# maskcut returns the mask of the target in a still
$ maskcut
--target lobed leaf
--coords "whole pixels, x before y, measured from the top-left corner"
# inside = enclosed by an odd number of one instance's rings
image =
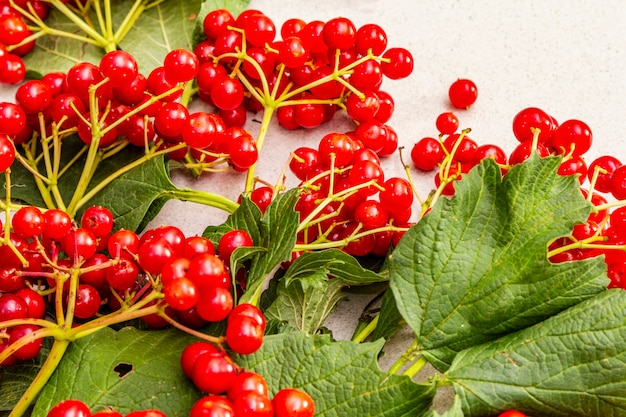
[[[524,163],[514,166],[502,179],[499,166],[487,159],[455,185],[456,193],[453,199],[441,199],[420,222],[406,233],[390,259],[390,285],[394,292],[398,308],[408,325],[414,330],[423,353],[439,370],[445,370],[459,351],[537,323],[604,290],[608,282],[604,261],[598,258],[578,262],[551,264],[547,259],[547,244],[558,237],[568,235],[576,222],[584,222],[590,211],[590,205],[581,195],[577,178],[556,175],[561,159],[556,157],[540,158],[534,155]]]
[[[619,289],[605,291],[538,324],[490,343],[470,348],[458,354],[446,374],[447,378],[453,382],[456,394],[461,398],[465,417],[493,415],[500,411],[513,407],[530,415],[542,415],[556,417],[613,417],[626,415],[626,298],[626,292]]]
[[[264,312],[266,319],[280,321],[308,334],[315,334],[323,325],[327,317],[335,308],[337,304],[343,297],[341,289],[345,286],[339,279],[328,279],[328,272],[324,270],[320,270],[305,277],[301,277],[290,280],[284,278],[279,281],[275,300]]]
[[[158,409],[171,417],[180,417],[187,416],[192,405],[201,395],[183,373],[180,364],[180,355],[185,346],[197,339],[177,330],[141,331],[131,327],[127,327],[117,331],[107,328],[78,340],[71,344],[55,372],[40,394],[33,410],[32,417],[45,417],[49,409],[59,402],[68,398],[77,399],[85,402],[93,412],[104,409],[110,406],[122,414],[144,409]]]
[[[361,344],[345,341],[332,342],[329,336],[308,336],[300,331],[266,337],[262,349],[251,355],[237,357],[237,363],[264,375],[268,383],[271,396],[281,388],[290,386],[302,389],[313,397],[316,408],[315,417],[343,416],[390,416],[397,417],[426,415],[431,404],[435,389],[433,385],[418,385],[406,376],[389,375],[378,368],[377,357],[382,346],[382,341]]]

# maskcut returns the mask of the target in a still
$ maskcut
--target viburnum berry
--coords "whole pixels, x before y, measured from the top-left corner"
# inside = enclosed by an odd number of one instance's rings
[[[15,135],[22,131],[26,124],[26,115],[22,107],[16,104],[8,102],[0,102],[0,134],[9,135]]]
[[[113,87],[124,87],[128,85],[137,77],[138,71],[138,66],[136,61],[132,55],[127,52],[120,50],[115,50],[106,53],[101,59],[99,65],[100,70],[104,76],[108,78]]]
[[[49,108],[52,101],[52,93],[47,84],[40,80],[28,80],[19,86],[15,92],[15,102],[28,114],[36,114],[44,111]]]
[[[192,79],[197,75],[199,64],[198,57],[193,52],[183,48],[179,48],[168,52],[164,59],[163,65],[165,78],[171,83],[175,84],[181,82],[186,82]]]
[[[404,48],[397,48],[391,48],[385,51],[383,55],[383,61],[381,61],[382,69],[383,74],[387,77],[394,80],[404,78],[408,76],[412,73],[414,65],[412,54]]]
[[[595,181],[594,188],[598,191],[604,193],[610,192],[611,177],[613,173],[622,163],[615,157],[608,155],[604,155],[597,158],[588,165],[587,175],[590,182],[595,177]]]
[[[444,112],[439,115],[436,119],[436,127],[438,131],[442,134],[447,135],[455,134],[459,126],[459,121],[457,116],[452,112]]]
[[[512,129],[515,136],[520,142],[533,139],[535,133],[533,129],[539,129],[538,137],[538,141],[545,144],[550,138],[557,125],[554,119],[544,111],[535,107],[528,107],[517,113],[512,122]]]
[[[477,165],[484,159],[490,158],[494,160],[497,164],[502,165],[507,165],[507,155],[503,149],[496,145],[490,144],[485,144],[477,147],[473,155],[471,163],[472,166]]]
[[[192,380],[194,384],[199,390],[208,394],[215,394],[217,395],[226,393],[235,383],[237,369],[230,356],[223,352],[212,352],[208,351],[198,356],[193,366],[192,375]]]
[[[91,206],[86,209],[81,216],[81,227],[82,227],[92,232],[96,237],[101,238],[109,235],[114,225],[113,213],[108,209],[101,206]]]
[[[43,337],[36,337],[18,349],[13,354],[14,357],[20,360],[29,360],[35,358],[39,353],[41,349],[43,341]],[[16,342],[24,337],[32,337],[31,335],[39,329],[38,326],[30,324],[23,324],[12,327],[9,333],[9,345]]]
[[[610,193],[618,200],[622,200],[626,199],[626,165],[623,165],[615,169],[615,170],[611,176],[610,189]]]
[[[225,397],[217,395],[209,395],[201,398],[194,403],[190,411],[189,417],[235,417],[235,412],[233,408],[233,404]]]
[[[362,26],[356,31],[354,43],[355,45],[356,52],[362,55],[367,55],[370,50],[374,56],[378,56],[383,53],[387,45],[387,36],[385,30],[378,25],[369,23]]]
[[[199,291],[196,309],[200,317],[208,322],[219,322],[227,318],[233,309],[234,300],[229,290],[222,287],[215,286],[213,287],[206,287]]]
[[[415,143],[411,151],[411,160],[417,168],[423,171],[432,171],[441,163],[445,155],[442,145],[439,140],[429,137],[425,137]]]
[[[291,36],[286,38],[278,44],[278,60],[288,68],[296,68],[304,66],[309,58],[309,52],[305,47],[301,39],[296,36]]]
[[[356,32],[356,28],[354,24],[350,19],[343,17],[337,17],[329,20],[323,25],[322,36],[328,48],[332,49],[347,50],[353,47],[355,40]]]
[[[508,410],[499,414],[498,417],[527,417],[526,414],[516,410]]]
[[[26,67],[22,58],[15,54],[7,53],[7,54],[0,56],[0,83],[9,84],[19,84],[26,78]]]
[[[0,133],[0,172],[5,172],[13,163],[15,159],[15,149],[13,143],[10,138],[6,135]]]
[[[268,396],[260,394],[255,391],[248,391],[241,394],[233,403],[233,407],[237,416],[260,417],[273,417],[273,406],[271,401]]]
[[[466,79],[458,79],[452,83],[449,89],[448,95],[451,103],[454,107],[461,109],[466,109],[476,102],[478,91],[476,85],[472,80]]]
[[[550,139],[550,146],[555,149],[558,154],[566,155],[571,154],[575,156],[581,155],[585,153],[590,149],[592,142],[592,133],[590,128],[585,122],[574,119],[563,121],[553,132]]]
[[[313,417],[315,413],[315,408],[314,401],[309,394],[299,389],[293,388],[283,388],[274,395],[272,402],[274,409],[274,417]]]
[[[13,216],[11,223],[14,233],[28,239],[42,234],[44,227],[44,217],[42,212],[37,207],[31,206],[24,206],[17,210]]]
[[[232,26],[236,20],[233,15],[228,9],[217,9],[209,12],[205,17],[203,21],[203,29],[206,36],[210,39],[215,39],[224,32],[228,30],[228,26]]]
[[[250,247],[254,245],[253,241],[249,234],[245,231],[240,229],[234,229],[223,234],[219,240],[218,245],[218,253],[221,259],[228,263],[234,250],[240,247]]]
[[[251,13],[249,17],[244,20],[243,28],[247,42],[254,46],[260,47],[264,47],[269,44],[274,40],[276,33],[276,28],[272,20],[267,16],[260,12],[255,13]]]
[[[55,405],[48,413],[46,417],[91,417],[92,415],[89,409],[86,404],[78,400],[64,400]]]

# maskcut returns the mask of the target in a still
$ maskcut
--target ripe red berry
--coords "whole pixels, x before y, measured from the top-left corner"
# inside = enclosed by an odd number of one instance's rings
[[[303,391],[295,388],[283,388],[273,397],[272,401],[274,408],[274,417],[313,417],[315,413],[315,407],[314,402],[310,395]]]
[[[449,87],[449,98],[452,105],[457,108],[462,109],[467,109],[476,101],[478,93],[477,87],[473,81],[468,79],[458,79]]]
[[[4,134],[0,134],[0,173],[5,172],[13,163],[15,159],[15,148],[12,141],[8,136]]]

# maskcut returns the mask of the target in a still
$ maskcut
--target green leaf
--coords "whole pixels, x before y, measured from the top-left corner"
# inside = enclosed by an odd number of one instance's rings
[[[406,233],[390,259],[390,283],[395,295],[399,311],[416,334],[420,348],[429,361],[440,370],[446,369],[458,351],[539,322],[605,289],[608,282],[605,263],[599,258],[578,262],[551,264],[547,259],[547,243],[558,237],[568,235],[576,222],[584,222],[590,211],[590,205],[581,195],[577,178],[556,175],[561,158],[551,157],[542,159],[534,154],[529,160],[512,168],[502,180],[499,167],[491,160],[485,160],[456,185],[455,198],[441,199],[420,222]]]
[[[93,412],[112,406],[117,411],[124,414],[137,410],[156,408],[172,417],[187,416],[192,405],[201,395],[183,373],[180,364],[180,355],[185,346],[198,339],[176,330],[142,331],[127,326],[117,332],[109,328],[105,328],[89,336],[79,339],[70,345],[59,366],[40,394],[33,412],[33,417],[44,417],[49,409],[62,400],[70,398],[84,401]]]
[[[243,196],[239,207],[221,226],[208,226],[202,235],[217,244],[221,236],[228,231],[235,229],[245,230],[251,237],[255,245],[251,248],[239,248],[233,253],[234,257],[231,261],[231,270],[235,272],[244,261],[249,263],[247,275],[247,284],[246,291],[241,298],[241,302],[251,302],[256,304],[262,288],[268,276],[284,261],[290,259],[295,240],[299,219],[298,213],[293,210],[299,194],[299,189],[292,189],[278,195],[267,208],[265,214],[262,214],[258,207],[247,197]]]
[[[324,323],[329,314],[334,310],[337,304],[343,297],[341,290],[345,285],[338,279],[328,279],[327,271],[321,270],[306,277],[300,277],[289,280],[284,278],[280,280],[276,299],[269,308],[263,312],[267,320],[277,320],[288,324],[299,330],[309,334],[315,334]]]
[[[115,217],[116,227],[132,230],[137,230],[158,213],[158,209],[166,200],[175,196],[177,188],[171,181],[166,166],[165,159],[162,155],[148,160],[118,177],[86,203],[77,214],[77,219],[83,210],[92,205],[101,205],[111,210]],[[31,205],[42,207],[46,205],[31,173],[17,163],[12,167],[11,178],[11,197]],[[108,177],[144,156],[143,149],[130,146],[122,151],[100,162],[88,186],[88,192]],[[61,177],[58,185],[60,193],[66,206],[70,202],[74,194],[85,163],[84,157],[74,162]],[[75,136],[64,138],[61,154],[61,167],[66,167],[72,157],[84,147],[84,143]],[[0,180],[0,198],[5,198],[4,176]],[[46,172],[42,162],[38,168],[40,172]]]
[[[320,270],[325,270],[336,279],[341,281],[345,286],[358,285],[366,285],[385,281],[388,279],[385,275],[363,268],[355,258],[338,249],[329,249],[315,252],[306,252],[294,260],[286,274],[284,279],[290,279],[302,276],[307,276],[315,273]]]
[[[162,155],[145,162],[122,175],[99,192],[86,204],[84,208],[94,205],[101,205],[110,209],[114,216],[117,229],[139,230],[158,213],[158,209],[164,204],[166,200],[173,197],[177,188],[171,181],[166,168],[166,163]],[[99,184],[99,178],[116,169],[119,161],[111,161],[111,167],[102,163],[98,170],[98,175],[94,176],[92,184]]]
[[[34,49],[28,54],[23,57],[24,62],[29,71],[39,78],[46,73],[55,72],[65,72],[78,62],[88,62],[97,64],[105,53],[103,47],[80,40],[59,36],[46,35],[39,38]],[[86,36],[82,30],[62,13],[52,6],[45,22],[49,27],[76,35]],[[118,5],[117,10],[121,6],[130,7],[131,2],[119,0],[114,2]]]
[[[249,3],[249,0],[205,0],[202,4],[198,13],[198,17],[195,21],[195,27],[193,33],[193,38],[196,44],[200,41],[206,38],[203,28],[203,23],[204,19],[209,12],[213,10],[226,8],[231,11],[236,18],[242,11],[246,9]]]
[[[493,342],[468,349],[459,353],[445,376],[453,382],[456,394],[462,399],[465,417],[493,415],[500,411],[513,407],[530,415],[558,417],[613,417],[626,415],[626,292],[620,289],[608,290],[534,326],[504,337]]]
[[[119,46],[134,56],[141,72],[147,73],[158,66],[162,66],[164,58],[169,51],[180,48],[192,50],[195,45],[193,35],[201,3],[201,0],[168,0],[163,2],[157,2],[155,6],[146,9],[136,21],[126,36],[119,42]]]
[[[36,360],[23,362],[9,367],[0,367],[0,411],[9,411],[13,409],[15,405],[26,391],[34,379],[41,368],[43,360],[42,356],[47,356],[48,348],[44,347]]]
[[[380,338],[388,339],[400,328],[403,321],[402,315],[400,313],[397,308],[393,292],[389,289],[387,289],[382,297],[381,308],[378,318],[378,322],[371,336],[372,340]]]
[[[385,281],[385,276],[363,268],[355,258],[337,249],[329,249],[317,252],[306,252],[294,260],[285,274],[281,279],[276,290],[275,300],[265,312],[267,318],[282,321],[293,327],[310,334],[317,332],[322,326],[328,316],[335,308],[337,304],[343,297],[341,290],[344,286],[359,285],[365,285]]]
[[[94,45],[84,41],[61,36],[43,36],[37,42],[35,50],[24,58],[28,69],[40,74],[55,71],[66,71],[77,62],[85,61],[97,64],[107,48],[125,50],[134,56],[141,72],[147,75],[152,69],[162,65],[165,55],[173,49],[182,48],[192,50],[195,45],[193,37],[201,2],[200,0],[164,0],[156,3],[152,6],[144,9],[132,24],[126,34],[120,39],[110,39]],[[85,32],[75,23],[55,8],[54,7],[46,21],[47,26],[77,35],[86,36]],[[112,0],[111,5],[113,28],[114,33],[119,30],[134,2],[119,0]],[[99,20],[93,9],[88,16],[94,23]],[[237,10],[241,5],[241,1],[232,1]],[[108,46],[104,42],[111,42]]]
[[[358,344],[346,341],[334,342],[327,336],[307,336],[299,331],[266,337],[261,349],[254,354],[236,358],[237,364],[265,375],[272,396],[281,388],[290,386],[302,389],[311,395],[315,402],[317,417],[339,416],[391,416],[396,417],[425,415],[430,407],[435,390],[433,385],[418,385],[406,376],[389,375],[378,368],[377,357],[382,346],[382,342]]]
[[[242,197],[240,205],[227,219],[223,224],[218,226],[210,225],[206,227],[203,233],[203,237],[209,239],[217,246],[222,235],[227,232],[233,230],[245,230],[250,236],[255,243],[260,241],[260,236],[259,225],[262,214],[259,208],[248,197]]]

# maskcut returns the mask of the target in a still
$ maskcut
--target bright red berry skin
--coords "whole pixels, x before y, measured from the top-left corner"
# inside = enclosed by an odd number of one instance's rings
[[[466,79],[458,79],[449,87],[449,98],[451,103],[455,108],[462,109],[466,109],[476,102],[478,91],[476,84],[472,80]]]
[[[75,400],[64,400],[59,403],[52,408],[48,413],[47,417],[91,417],[92,414],[86,404],[81,401]]]
[[[193,367],[192,375],[192,379],[197,388],[201,391],[210,394],[220,395],[225,393],[233,386],[236,376],[236,368],[229,356],[222,352],[212,353],[214,352],[208,352],[201,355],[197,358]]]
[[[0,173],[6,171],[13,163],[15,159],[15,148],[12,141],[8,136],[4,134],[0,134]]]
[[[271,400],[265,395],[260,394],[255,391],[248,391],[239,396],[233,403],[236,416],[259,417],[273,417],[273,406]]]
[[[235,417],[235,412],[232,403],[227,399],[222,396],[210,395],[201,398],[195,402],[190,411],[189,417]]]
[[[246,316],[230,314],[228,318],[226,333],[226,341],[231,349],[238,354],[250,354],[255,352],[261,347],[264,336],[262,326],[253,318]]]
[[[0,134],[7,135],[16,135],[26,126],[26,115],[22,107],[16,104],[8,102],[0,102]]]
[[[253,241],[249,234],[243,230],[236,229],[225,233],[220,239],[218,243],[218,253],[221,259],[226,263],[228,263],[234,250],[240,247],[248,247],[253,246]]]
[[[498,415],[498,417],[527,417],[525,414],[519,411],[515,410],[508,410]]]
[[[181,355],[181,367],[184,373],[188,378],[192,378],[193,374],[193,368],[195,363],[199,356],[205,353],[210,352],[217,353],[218,349],[212,344],[204,341],[197,341],[186,346],[183,351]]]
[[[293,388],[284,388],[277,392],[272,401],[274,408],[274,417],[313,417],[315,412],[315,407],[313,399],[305,392],[301,390]]]
[[[411,159],[414,165],[419,169],[423,171],[431,171],[435,169],[443,159],[445,155],[441,143],[435,138],[426,137],[419,140],[413,147],[411,151]]]
[[[550,145],[555,149],[558,154],[566,155],[570,153],[576,157],[585,153],[590,149],[592,142],[592,133],[590,128],[585,122],[574,119],[570,120],[567,120],[560,124],[552,134],[550,141]]]

